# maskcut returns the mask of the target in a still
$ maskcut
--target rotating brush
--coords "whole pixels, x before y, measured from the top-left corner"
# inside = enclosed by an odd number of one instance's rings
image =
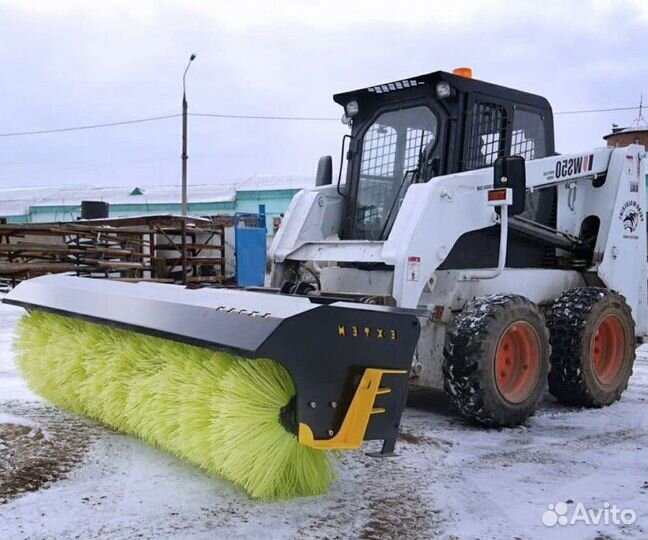
[[[25,316],[19,324],[14,348],[20,370],[32,390],[57,406],[74,413],[85,415],[116,429],[129,433],[195,464],[211,474],[220,476],[240,486],[255,499],[272,500],[318,495],[325,493],[335,476],[331,457],[325,452],[301,445],[294,434],[287,430],[280,418],[295,396],[295,388],[289,373],[279,364],[269,359],[249,360],[233,355],[54,314],[36,311]]]

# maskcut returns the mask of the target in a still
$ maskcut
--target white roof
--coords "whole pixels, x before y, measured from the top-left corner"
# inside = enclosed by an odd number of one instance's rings
[[[312,187],[315,187],[315,180],[314,176],[298,175],[285,175],[263,174],[257,174],[237,185],[237,191],[243,191],[247,192],[252,191],[285,190],[299,190]]]
[[[104,201],[113,204],[158,204],[178,202],[181,198],[181,186],[139,186],[142,195],[130,195],[136,186],[128,187],[97,187],[86,185],[62,188],[40,187],[18,188],[0,188],[0,216],[10,216],[23,215],[29,212],[29,207],[80,205],[83,200]],[[195,203],[208,202],[234,202],[236,190],[234,184],[194,185],[189,188],[190,201]]]
[[[181,186],[156,186],[110,187],[89,187],[61,189],[56,193],[39,201],[37,206],[69,204],[79,204],[84,200],[98,200],[105,201],[111,204],[158,204],[179,202],[181,198]],[[189,197],[191,202],[230,202],[235,200],[235,185],[189,185]],[[141,191],[142,195],[130,195],[136,187]]]

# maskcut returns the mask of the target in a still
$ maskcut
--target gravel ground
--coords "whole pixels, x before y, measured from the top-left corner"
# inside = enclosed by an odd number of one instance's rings
[[[0,304],[0,538],[16,539],[182,538],[195,539],[264,537],[270,539],[408,539],[441,538],[449,540],[552,539],[586,539],[599,540],[644,539],[648,537],[648,420],[646,405],[648,394],[648,350],[640,350],[629,389],[620,402],[601,410],[566,409],[547,398],[534,418],[522,427],[488,431],[468,425],[449,408],[442,395],[422,391],[412,395],[405,415],[398,458],[377,460],[358,452],[343,454],[338,464],[339,478],[325,497],[270,504],[252,501],[240,490],[135,439],[58,410],[31,394],[15,369],[10,345],[13,330],[22,310]],[[581,503],[584,510],[601,511],[600,522],[547,526],[542,522],[559,516],[548,510],[551,504],[571,519]],[[634,510],[637,519],[631,524],[605,522],[606,506]]]

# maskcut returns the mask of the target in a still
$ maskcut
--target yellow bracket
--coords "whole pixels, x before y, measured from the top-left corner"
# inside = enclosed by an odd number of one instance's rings
[[[306,423],[300,423],[298,437],[300,443],[313,448],[326,450],[339,449],[356,449],[360,447],[364,438],[371,414],[380,414],[385,412],[385,408],[373,408],[376,396],[389,393],[392,389],[379,387],[383,374],[407,374],[407,370],[395,370],[368,368],[364,372],[340,429],[333,438],[322,440],[315,440],[311,429]]]

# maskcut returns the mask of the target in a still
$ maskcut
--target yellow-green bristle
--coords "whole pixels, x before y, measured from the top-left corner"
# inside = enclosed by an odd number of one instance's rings
[[[295,394],[292,378],[282,366],[271,360],[248,360],[232,355],[80,320],[42,312],[33,312],[23,318],[18,327],[15,349],[19,366],[31,389],[58,406],[76,413],[84,414],[120,430],[130,433],[196,464],[211,473],[220,475],[242,486],[252,497],[268,500],[323,494],[335,476],[330,457],[325,453],[299,444],[298,439],[280,424],[279,413]]]
[[[241,484],[252,496],[263,499],[285,499],[290,497],[316,495],[325,492],[335,475],[328,455],[300,445],[295,436],[288,434],[278,420],[279,413],[295,393],[292,379],[281,365],[269,360],[259,360],[254,362],[238,359],[221,379],[219,392],[215,393],[212,402],[218,420],[211,432],[216,461],[220,466],[219,471],[229,479]]]

